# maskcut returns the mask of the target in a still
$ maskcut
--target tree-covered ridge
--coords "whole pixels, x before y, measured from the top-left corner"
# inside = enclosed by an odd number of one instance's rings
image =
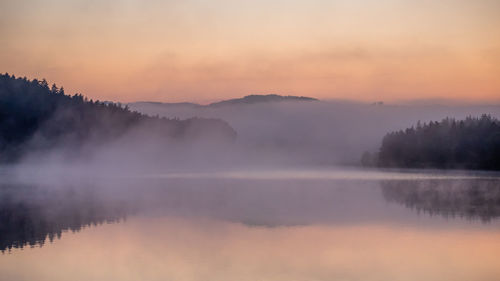
[[[242,98],[231,99],[213,103],[209,104],[208,107],[213,107],[229,105],[240,105],[260,103],[272,102],[295,101],[293,102],[300,101],[298,102],[309,101],[318,101],[318,99],[313,98],[309,97],[299,96],[283,96],[275,94],[271,94],[267,95],[248,95]]]
[[[399,131],[389,133],[383,139],[377,159],[371,161],[378,163],[378,166],[389,167],[424,168],[447,168],[470,169],[500,170],[500,121],[488,115],[484,115],[478,118],[470,116],[464,120],[457,120],[450,118],[444,119],[440,122],[419,123],[414,127]],[[365,162],[369,161],[370,156],[364,155]]]
[[[153,117],[130,111],[127,107],[123,107],[119,104],[89,100],[80,94],[66,95],[63,88],[59,88],[54,84],[50,88],[46,80],[29,80],[25,78],[17,78],[8,74],[0,74],[0,160],[15,160],[27,150],[52,148],[62,144],[66,145],[77,146],[91,140],[97,142],[105,142],[119,137],[131,130],[139,127],[147,128],[144,133],[166,138],[185,139],[207,136],[225,139],[233,139],[237,133],[224,121],[215,119],[205,119],[195,118],[183,120]]]
[[[182,108],[203,109],[214,108],[226,106],[250,105],[255,104],[259,104],[281,102],[304,102],[319,101],[318,99],[310,97],[298,96],[290,96],[292,95],[285,96],[274,94],[270,94],[266,95],[248,95],[241,98],[235,98],[212,103],[205,105],[201,105],[196,103],[186,102],[170,103],[154,102],[144,101],[129,103],[133,107],[137,105],[156,105],[171,108]]]

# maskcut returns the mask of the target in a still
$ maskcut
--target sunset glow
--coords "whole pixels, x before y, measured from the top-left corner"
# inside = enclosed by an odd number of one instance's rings
[[[418,230],[396,226],[350,225],[334,227],[314,226],[266,228],[250,227],[239,224],[202,222],[192,223],[177,219],[135,219],[128,224],[110,225],[85,230],[75,236],[64,234],[62,241],[28,252],[13,250],[12,260],[2,261],[1,271],[8,276],[19,267],[28,264],[38,269],[35,276],[32,271],[23,271],[23,279],[52,280],[50,272],[59,271],[58,280],[86,280],[99,278],[126,280],[136,280],[142,278],[149,280],[161,280],[165,277],[177,280],[203,280],[209,276],[217,280],[254,280],[260,278],[264,280],[303,280],[312,276],[317,280],[330,280],[345,275],[350,280],[439,280],[493,280],[499,273],[497,254],[500,248],[498,233],[485,231],[454,231],[435,229]],[[73,266],[73,260],[64,259],[68,252],[72,252],[77,263],[93,271],[83,270]],[[480,256],[481,260],[471,261],[470,254]]]
[[[202,103],[245,95],[270,93],[312,96],[323,99],[337,98],[367,101],[383,100],[388,101],[439,98],[475,101],[498,101],[500,97],[500,2],[492,0],[467,1],[463,0],[423,1],[410,0],[354,1],[299,0],[283,1],[237,1],[223,0],[149,1],[127,0],[118,1],[8,0],[0,3],[0,71],[31,78],[43,78],[64,86],[68,93],[80,92],[94,99],[122,101],[150,100],[157,101],[193,101]]]

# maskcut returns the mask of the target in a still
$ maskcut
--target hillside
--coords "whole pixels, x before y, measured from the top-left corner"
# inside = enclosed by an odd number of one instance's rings
[[[25,152],[47,150],[55,148],[66,147],[72,150],[91,142],[95,144],[110,142],[119,138],[134,130],[139,131],[145,137],[156,138],[165,140],[174,139],[179,141],[211,139],[226,140],[233,140],[237,134],[225,121],[214,119],[192,118],[184,120],[153,117],[130,110],[118,104],[89,100],[80,94],[70,95],[65,94],[64,89],[52,84],[50,88],[45,80],[29,80],[25,78],[17,78],[8,74],[1,74],[0,79],[0,161],[13,161],[19,159]]]
[[[136,107],[146,106],[150,105],[155,106],[160,106],[173,109],[175,108],[184,109],[206,109],[220,107],[224,106],[239,105],[246,105],[262,103],[287,102],[305,102],[318,101],[318,99],[313,98],[309,97],[297,96],[284,96],[273,94],[267,95],[248,95],[241,98],[237,98],[225,100],[208,104],[209,105],[201,105],[196,103],[186,102],[172,103],[152,102],[142,101],[130,103],[129,105],[135,108]]]
[[[209,104],[208,106],[211,107],[231,105],[253,104],[257,103],[280,102],[288,101],[299,102],[303,102],[318,101],[317,99],[308,97],[298,96],[284,96],[273,94],[267,95],[248,95],[242,98],[231,99],[218,102]]]

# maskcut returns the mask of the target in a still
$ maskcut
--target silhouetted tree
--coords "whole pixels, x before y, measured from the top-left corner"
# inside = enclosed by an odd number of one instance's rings
[[[167,138],[185,138],[203,135],[217,136],[221,139],[234,139],[236,133],[226,122],[216,119],[205,119],[195,118],[184,120],[175,120],[144,115],[137,112],[133,112],[117,103],[106,103],[90,100],[78,93],[72,96],[65,95],[63,87],[59,88],[54,84],[49,88],[46,80],[40,81],[36,79],[31,81],[24,78],[16,78],[7,74],[0,74],[0,161],[13,161],[17,159],[25,152],[31,150],[50,149],[62,144],[78,147],[90,140],[97,142],[103,142],[118,138],[134,127],[142,125],[149,129],[146,133]]]
[[[439,122],[432,121],[427,124],[418,122],[416,128],[412,127],[407,129],[387,134],[383,139],[381,148],[377,156],[377,165],[385,167],[430,168],[456,168],[471,169],[500,170],[500,121],[487,114],[480,117],[468,117],[464,120],[458,121],[452,118],[447,118]]]

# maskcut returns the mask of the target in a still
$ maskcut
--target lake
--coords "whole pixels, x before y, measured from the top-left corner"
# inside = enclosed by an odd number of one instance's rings
[[[232,280],[250,281],[261,280],[399,280],[465,280],[498,280],[500,273],[500,177],[493,173],[479,173],[427,171],[320,170],[241,171],[153,174],[121,176],[77,177],[59,177],[51,175],[50,180],[16,179],[3,175],[0,193],[0,280],[14,281],[23,280],[177,280],[181,281]]]

